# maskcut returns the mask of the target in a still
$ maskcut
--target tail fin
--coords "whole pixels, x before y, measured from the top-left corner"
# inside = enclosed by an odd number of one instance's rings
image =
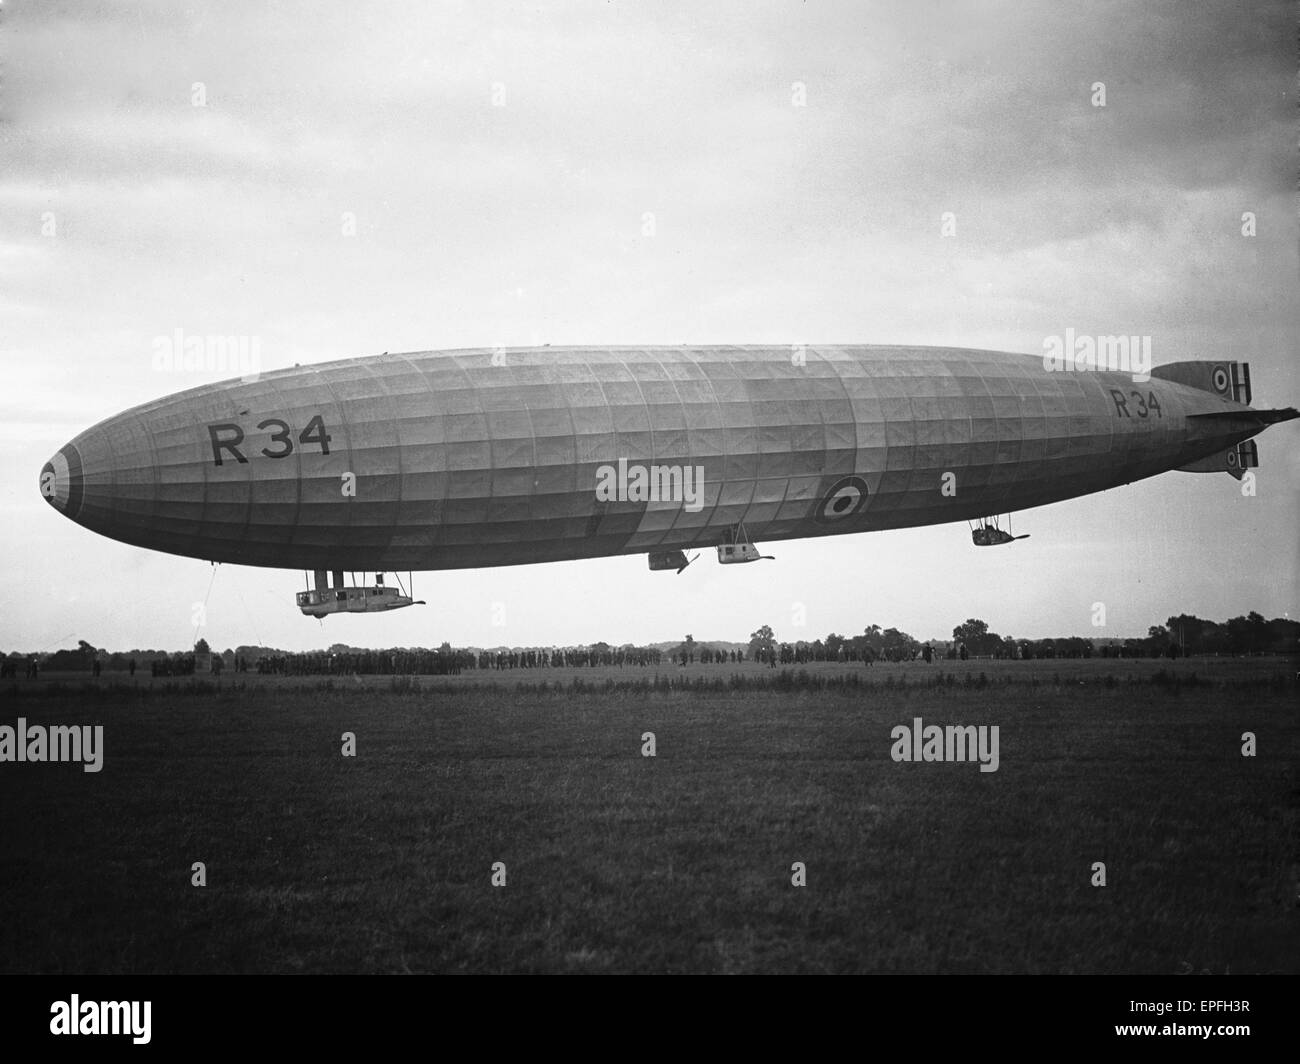
[[[1248,440],[1236,446],[1188,465],[1178,467],[1180,471],[1199,472],[1215,472],[1226,471],[1236,479],[1241,480],[1245,470],[1258,467],[1258,449],[1254,440]]]
[[[1220,428],[1229,436],[1239,433],[1254,435],[1270,425],[1300,418],[1300,412],[1293,407],[1267,410],[1239,409],[1188,415],[1188,420],[1208,423]],[[1236,445],[1187,465],[1178,467],[1180,471],[1201,472],[1226,471],[1239,481],[1246,470],[1258,467],[1258,448],[1254,439],[1246,439]]]
[[[1151,376],[1207,391],[1233,401],[1247,405],[1251,402],[1250,372],[1248,363],[1221,361],[1184,361],[1153,367],[1150,372]]]
[[[1262,409],[1226,410],[1186,415],[1189,419],[1222,423],[1226,426],[1239,422],[1241,428],[1261,431],[1268,426],[1300,417],[1300,412],[1295,408],[1277,408],[1273,409]]]

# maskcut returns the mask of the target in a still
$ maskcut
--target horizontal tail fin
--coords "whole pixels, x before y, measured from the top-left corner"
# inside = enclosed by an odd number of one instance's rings
[[[1249,424],[1257,424],[1260,430],[1268,426],[1300,417],[1300,411],[1295,408],[1278,408],[1272,409],[1227,410],[1187,415],[1189,419],[1203,419],[1227,422],[1238,421]]]

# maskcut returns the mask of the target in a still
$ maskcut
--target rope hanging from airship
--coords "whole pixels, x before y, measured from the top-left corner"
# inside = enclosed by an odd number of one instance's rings
[[[217,572],[220,563],[211,561],[212,572],[207,590],[198,610],[194,611],[194,627],[190,643],[194,647],[198,641],[200,629],[205,625],[207,605],[211,595]]]

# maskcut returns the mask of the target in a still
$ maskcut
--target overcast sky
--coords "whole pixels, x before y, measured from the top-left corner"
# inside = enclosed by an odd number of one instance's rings
[[[1290,5],[1138,3],[760,3],[412,4],[43,3],[3,4],[0,148],[0,495],[4,581],[0,649],[51,649],[83,639],[110,648],[189,646],[196,602],[208,601],[204,635],[215,648],[258,642],[296,650],[329,645],[501,645],[743,638],[766,622],[782,640],[857,633],[873,622],[932,639],[973,615],[1001,634],[1131,636],[1183,610],[1218,619],[1250,611],[1295,616],[1300,565],[1300,423],[1274,427],[1260,437],[1257,496],[1245,499],[1230,476],[1177,473],[1016,516],[1031,539],[1003,549],[975,549],[965,525],[771,544],[778,561],[722,569],[709,554],[680,575],[647,572],[644,556],[415,577],[427,605],[388,615],[307,619],[292,604],[303,574],[222,566],[117,545],[66,520],[39,497],[37,474],[50,454],[86,427],[129,406],[231,374],[154,370],[153,338],[174,332],[256,336],[265,369],[387,351],[552,343],[920,343],[1041,353],[1047,335],[1150,334],[1155,362],[1230,356],[1251,362],[1256,406],[1299,405],[1295,13]],[[1242,236],[1242,213],[1254,212],[1257,236]],[[1106,627],[1092,627],[1095,602],[1106,604]],[[940,235],[943,213],[955,215],[956,235]]]

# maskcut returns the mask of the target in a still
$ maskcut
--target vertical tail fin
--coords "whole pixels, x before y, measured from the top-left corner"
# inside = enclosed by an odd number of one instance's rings
[[[1248,406],[1252,398],[1249,363],[1228,361],[1183,361],[1151,368],[1151,376],[1206,391]]]
[[[1236,479],[1241,480],[1246,470],[1259,467],[1258,450],[1255,440],[1247,440],[1237,446],[1187,465],[1178,467],[1180,471],[1201,472],[1213,472],[1226,471]]]

